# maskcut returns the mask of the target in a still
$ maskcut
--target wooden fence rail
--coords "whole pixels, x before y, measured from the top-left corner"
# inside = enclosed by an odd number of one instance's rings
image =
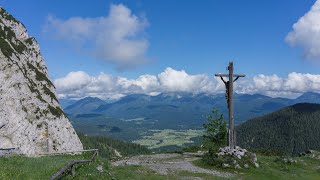
[[[11,154],[16,148],[0,148],[0,156],[10,156]]]
[[[71,171],[71,175],[74,176],[76,174],[75,169],[77,164],[88,163],[95,161],[96,157],[98,154],[98,149],[94,149],[90,150],[82,150],[81,152],[95,151],[90,160],[74,160],[70,162],[67,164],[56,173],[50,177],[50,180],[54,180],[59,178],[61,176],[66,172]],[[62,154],[60,153],[52,153],[49,155],[54,154]],[[67,152],[70,153],[74,153],[72,152]],[[80,152],[79,150],[78,152]]]

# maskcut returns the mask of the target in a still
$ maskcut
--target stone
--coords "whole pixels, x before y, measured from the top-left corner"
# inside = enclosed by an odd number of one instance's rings
[[[232,163],[234,164],[237,164],[237,161],[235,160],[234,159]]]
[[[244,168],[249,168],[249,165],[248,164],[244,164]]]
[[[238,153],[240,156],[244,156],[245,154],[245,152],[243,151],[238,151]]]
[[[15,148],[15,153],[30,156],[36,156],[47,151],[47,136],[49,144],[49,152],[53,152],[76,151],[83,150],[83,146],[70,122],[63,112],[57,98],[55,87],[49,79],[47,67],[40,52],[40,48],[36,40],[28,35],[27,31],[24,25],[10,15],[0,6],[0,38],[3,42],[0,48],[0,92],[1,96],[0,101],[0,148]],[[48,127],[48,134],[46,130]]]
[[[256,163],[257,161],[257,157],[255,153],[253,153],[252,159],[253,163]]]
[[[252,163],[252,166],[259,166],[259,164],[257,162],[257,157],[255,153],[248,152],[246,149],[243,149],[238,146],[234,149],[230,150],[228,146],[227,147],[221,148],[220,148],[218,153],[217,154],[219,158],[220,159],[227,163],[230,162],[230,157],[231,159],[231,161],[232,167],[236,167],[233,165],[245,163],[247,163],[242,161],[245,161],[241,159],[246,158],[244,159],[249,158],[251,163]],[[248,163],[247,166],[249,167]]]
[[[254,163],[254,166],[257,168],[259,168],[259,164],[258,163]]]
[[[240,155],[236,155],[237,158],[240,159],[241,159],[241,156]]]
[[[236,164],[234,168],[237,169],[241,169],[241,166],[238,164]]]
[[[103,172],[103,167],[100,165],[95,168],[101,173]]]
[[[222,166],[224,168],[230,168],[231,166],[229,164],[223,163]]]

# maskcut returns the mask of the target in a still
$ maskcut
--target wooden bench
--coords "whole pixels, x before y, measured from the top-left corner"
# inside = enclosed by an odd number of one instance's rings
[[[96,157],[98,154],[98,149],[93,149],[89,150],[86,150],[70,152],[67,152],[67,154],[72,153],[79,152],[83,152],[94,151],[94,153],[90,160],[75,160],[71,161],[62,168],[56,173],[50,177],[50,180],[54,180],[59,178],[61,176],[66,172],[71,171],[71,175],[74,176],[76,173],[75,169],[77,164],[89,163],[95,161]],[[49,155],[56,154],[63,154],[61,153],[52,153]],[[66,154],[65,152],[63,153]]]

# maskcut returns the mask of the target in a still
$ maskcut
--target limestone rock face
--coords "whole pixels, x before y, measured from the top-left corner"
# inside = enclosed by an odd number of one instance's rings
[[[47,151],[47,137],[49,142],[49,151],[54,152],[82,150],[83,146],[71,124],[64,114],[57,99],[54,85],[48,78],[47,68],[40,52],[39,45],[33,37],[29,37],[26,28],[22,24],[0,7],[0,148],[9,148],[14,147],[16,153],[34,156]]]

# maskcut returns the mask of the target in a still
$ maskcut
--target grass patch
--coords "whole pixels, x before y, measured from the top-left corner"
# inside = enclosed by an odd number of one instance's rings
[[[248,169],[236,169],[238,170],[230,169],[225,169],[209,166],[201,160],[197,160],[192,163],[195,165],[207,169],[212,169],[220,171],[235,173],[237,178],[253,180],[257,179],[262,180],[269,180],[288,179],[292,180],[297,179],[297,180],[304,179],[320,179],[320,170],[319,163],[320,165],[320,160],[311,159],[311,158],[302,157],[296,158],[298,162],[295,164],[282,163],[276,161],[277,157],[273,156],[258,156],[258,162],[260,165],[259,169],[252,167]]]
[[[1,157],[0,160],[1,167],[0,170],[0,179],[22,179],[26,180],[43,179],[48,179],[61,168],[69,162],[73,160],[84,159],[89,159],[90,155],[61,155],[57,156],[50,156],[33,158],[29,157],[19,156],[15,156],[8,158]],[[96,161],[90,164],[77,165],[76,171],[76,175],[74,178],[90,177],[85,179],[94,179],[109,178],[108,173],[108,162],[98,157]],[[104,173],[101,173],[95,168],[99,165],[103,166]],[[64,177],[68,179],[73,178],[70,175]]]

